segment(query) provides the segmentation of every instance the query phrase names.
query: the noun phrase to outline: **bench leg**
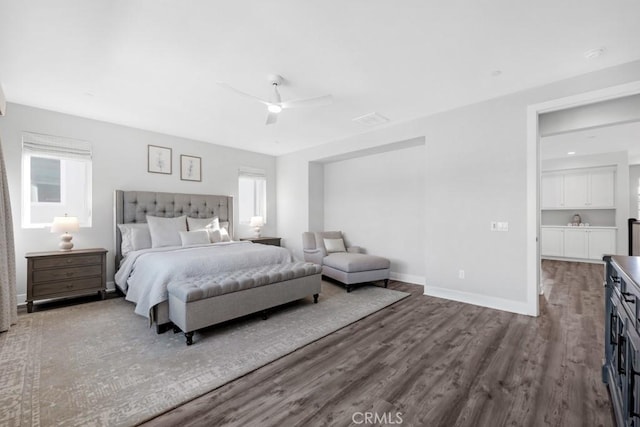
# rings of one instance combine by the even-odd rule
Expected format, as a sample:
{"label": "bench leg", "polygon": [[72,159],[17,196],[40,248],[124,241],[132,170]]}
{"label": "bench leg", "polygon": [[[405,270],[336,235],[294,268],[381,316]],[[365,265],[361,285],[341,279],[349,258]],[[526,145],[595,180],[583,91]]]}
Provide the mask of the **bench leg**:
{"label": "bench leg", "polygon": [[388,286],[389,279],[384,279],[384,287],[387,288]]}
{"label": "bench leg", "polygon": [[315,294],[313,295],[314,303],[315,303],[319,302],[318,301],[319,294]]}
{"label": "bench leg", "polygon": [[351,291],[351,285],[347,284],[346,287],[347,293],[350,293]]}
{"label": "bench leg", "polygon": [[189,346],[193,344],[193,338],[194,332],[186,332],[185,335],[186,341],[186,345]]}
{"label": "bench leg", "polygon": [[262,320],[267,320],[268,316],[268,311],[266,310],[262,310],[261,314]]}

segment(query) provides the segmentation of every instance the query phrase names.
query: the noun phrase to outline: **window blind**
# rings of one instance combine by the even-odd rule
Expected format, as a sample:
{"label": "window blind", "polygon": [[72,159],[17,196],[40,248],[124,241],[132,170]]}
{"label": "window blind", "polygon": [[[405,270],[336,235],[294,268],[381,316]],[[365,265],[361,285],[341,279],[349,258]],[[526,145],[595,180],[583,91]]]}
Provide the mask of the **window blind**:
{"label": "window blind", "polygon": [[23,152],[31,155],[70,159],[91,161],[92,157],[92,148],[90,143],[79,140],[29,132],[22,132]]}

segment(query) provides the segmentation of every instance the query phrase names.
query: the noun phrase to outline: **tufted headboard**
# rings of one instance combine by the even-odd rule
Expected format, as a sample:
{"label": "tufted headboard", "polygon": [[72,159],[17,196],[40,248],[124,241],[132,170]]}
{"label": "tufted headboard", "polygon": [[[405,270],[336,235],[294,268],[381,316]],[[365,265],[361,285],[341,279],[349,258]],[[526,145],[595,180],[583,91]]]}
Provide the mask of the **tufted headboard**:
{"label": "tufted headboard", "polygon": [[115,237],[115,268],[118,269],[122,258],[121,249],[121,234],[117,224],[136,223],[146,223],[146,215],[162,217],[177,217],[183,215],[195,218],[206,218],[217,216],[221,222],[229,221],[229,234],[233,236],[233,196],[151,192],[143,191],[131,191],[115,190],[114,213],[115,223],[114,227]]}

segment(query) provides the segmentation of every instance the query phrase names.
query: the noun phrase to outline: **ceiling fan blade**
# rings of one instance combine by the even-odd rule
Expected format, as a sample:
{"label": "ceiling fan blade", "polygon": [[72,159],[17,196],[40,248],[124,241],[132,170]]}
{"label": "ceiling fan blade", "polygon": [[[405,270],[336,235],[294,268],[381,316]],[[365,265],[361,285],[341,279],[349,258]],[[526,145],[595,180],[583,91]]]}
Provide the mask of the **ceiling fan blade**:
{"label": "ceiling fan blade", "polygon": [[219,86],[236,93],[240,95],[262,103],[266,105],[270,105],[271,103],[262,99],[252,95],[239,90],[223,82],[216,82]]}
{"label": "ceiling fan blade", "polygon": [[286,101],[279,104],[283,108],[315,107],[329,105],[334,101],[331,95],[325,95],[316,97],[301,99]]}
{"label": "ceiling fan blade", "polygon": [[279,114],[268,111],[268,113],[266,121],[266,125],[275,124],[277,120],[278,115]]}

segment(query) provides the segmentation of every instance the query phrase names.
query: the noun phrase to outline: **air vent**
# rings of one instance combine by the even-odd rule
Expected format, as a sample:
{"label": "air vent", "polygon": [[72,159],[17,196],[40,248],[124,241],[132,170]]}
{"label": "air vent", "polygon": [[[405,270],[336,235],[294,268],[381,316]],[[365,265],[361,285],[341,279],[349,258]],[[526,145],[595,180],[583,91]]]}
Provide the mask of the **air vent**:
{"label": "air vent", "polygon": [[389,119],[375,112],[374,112],[352,119],[355,122],[371,127],[380,125],[390,121]]}

